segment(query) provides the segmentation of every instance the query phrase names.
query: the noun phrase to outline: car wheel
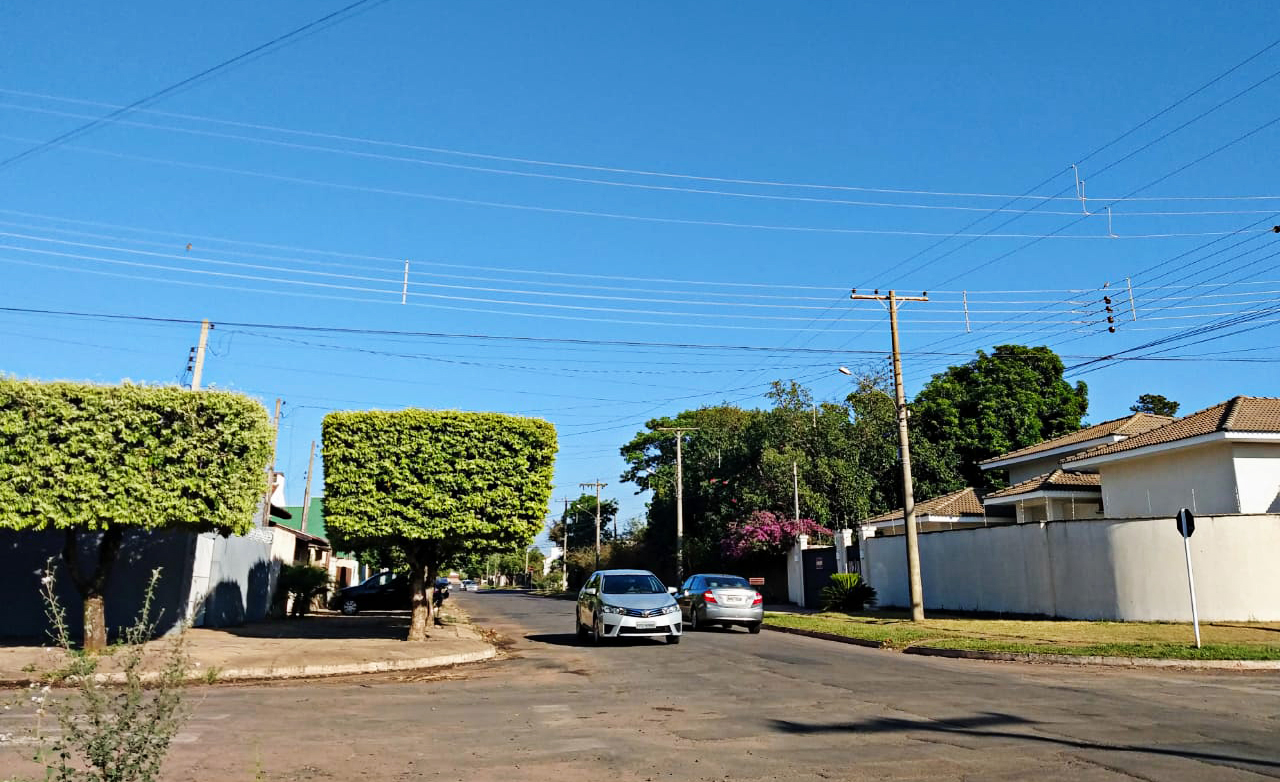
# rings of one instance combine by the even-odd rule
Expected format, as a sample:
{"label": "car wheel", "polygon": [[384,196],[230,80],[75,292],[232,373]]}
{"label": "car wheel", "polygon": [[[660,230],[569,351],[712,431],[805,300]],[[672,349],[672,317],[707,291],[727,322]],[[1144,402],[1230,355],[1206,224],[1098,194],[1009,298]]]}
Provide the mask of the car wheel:
{"label": "car wheel", "polygon": [[761,623],[755,623],[748,625],[747,630],[752,634],[759,634],[761,631]]}
{"label": "car wheel", "polygon": [[575,611],[575,632],[576,636],[579,641],[585,640],[588,634],[587,630],[580,622]]}
{"label": "car wheel", "polygon": [[348,616],[357,614],[359,610],[359,605],[357,601],[353,599],[347,599],[342,602],[341,607],[341,613]]}
{"label": "car wheel", "polygon": [[667,636],[667,643],[673,645],[679,643],[681,639],[681,635],[672,634]]}
{"label": "car wheel", "polygon": [[605,639],[603,620],[601,615],[597,614],[593,620],[592,637],[593,644],[598,646],[603,644]]}
{"label": "car wheel", "polygon": [[688,623],[688,631],[696,631],[700,629],[700,625],[696,608],[691,607],[690,614],[690,619]]}

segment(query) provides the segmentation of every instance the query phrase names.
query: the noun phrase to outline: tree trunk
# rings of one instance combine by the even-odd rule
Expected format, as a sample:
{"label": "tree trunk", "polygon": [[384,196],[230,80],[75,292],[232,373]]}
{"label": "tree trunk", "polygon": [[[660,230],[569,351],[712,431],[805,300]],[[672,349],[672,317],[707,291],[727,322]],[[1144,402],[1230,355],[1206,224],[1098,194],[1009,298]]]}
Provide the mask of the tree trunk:
{"label": "tree trunk", "polygon": [[121,545],[124,531],[118,527],[110,527],[102,533],[102,538],[99,544],[97,560],[92,573],[86,576],[81,573],[79,559],[79,532],[74,529],[67,530],[64,543],[63,558],[75,586],[83,602],[83,648],[87,651],[99,651],[107,647],[107,630],[104,598],[106,582]]}
{"label": "tree trunk", "polygon": [[412,613],[407,641],[423,641],[427,639],[427,632],[432,623],[432,606],[431,597],[428,591],[430,584],[426,579],[427,565],[418,551],[406,551],[411,568]]}

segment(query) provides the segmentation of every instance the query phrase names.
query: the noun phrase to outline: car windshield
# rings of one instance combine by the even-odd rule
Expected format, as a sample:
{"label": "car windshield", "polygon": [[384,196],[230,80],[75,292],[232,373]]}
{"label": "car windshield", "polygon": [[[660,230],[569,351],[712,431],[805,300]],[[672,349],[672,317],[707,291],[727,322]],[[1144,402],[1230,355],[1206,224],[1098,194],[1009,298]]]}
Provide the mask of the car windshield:
{"label": "car windshield", "polygon": [[615,595],[626,594],[646,594],[665,593],[666,589],[660,581],[654,575],[607,575],[603,577],[602,593]]}
{"label": "car windshield", "polygon": [[730,576],[714,576],[705,578],[709,589],[713,589],[724,588],[749,588],[749,583],[745,578]]}

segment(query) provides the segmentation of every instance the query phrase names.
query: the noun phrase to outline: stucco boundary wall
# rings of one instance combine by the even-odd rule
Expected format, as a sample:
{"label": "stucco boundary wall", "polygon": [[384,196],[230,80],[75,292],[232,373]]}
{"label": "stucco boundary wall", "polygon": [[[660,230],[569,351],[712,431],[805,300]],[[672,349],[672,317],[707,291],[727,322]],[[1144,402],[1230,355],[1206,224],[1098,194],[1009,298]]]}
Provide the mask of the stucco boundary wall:
{"label": "stucco boundary wall", "polygon": [[[1191,621],[1191,613],[1183,542],[1173,517],[1057,521],[925,533],[919,536],[924,602],[929,609],[1042,615],[1076,619],[1133,621]],[[1280,621],[1280,514],[1198,516],[1190,547],[1201,621]],[[862,568],[884,607],[908,605],[905,536],[865,539],[862,551]]]}

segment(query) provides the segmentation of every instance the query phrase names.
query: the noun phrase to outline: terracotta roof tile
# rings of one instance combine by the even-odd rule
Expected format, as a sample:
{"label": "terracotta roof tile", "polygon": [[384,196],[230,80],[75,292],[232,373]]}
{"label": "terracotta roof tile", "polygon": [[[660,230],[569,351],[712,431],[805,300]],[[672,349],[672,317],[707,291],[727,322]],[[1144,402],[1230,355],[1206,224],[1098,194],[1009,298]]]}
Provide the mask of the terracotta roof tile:
{"label": "terracotta roof tile", "polygon": [[[969,487],[961,490],[917,503],[915,508],[917,516],[928,515],[963,516],[985,516],[982,504],[975,490]],[[858,523],[862,524],[903,518],[903,513],[901,509],[865,519]]]}
{"label": "terracotta roof tile", "polygon": [[1101,484],[1100,476],[1095,473],[1084,473],[1055,469],[1054,471],[1026,480],[1009,487],[995,491],[985,496],[983,500],[1019,495],[1047,489],[1074,490],[1089,490],[1100,488]]}
{"label": "terracotta roof tile", "polygon": [[979,465],[984,465],[1009,459],[1028,456],[1066,446],[1113,435],[1132,436],[1163,426],[1174,420],[1173,418],[1147,413],[1136,413],[1128,416],[1085,427],[1073,432],[984,460]]}
{"label": "terracotta roof tile", "polygon": [[1243,432],[1280,433],[1280,398],[1252,397],[1238,396],[1231,399],[1117,443],[1100,446],[1062,460],[1065,464],[1093,457],[1169,443],[1217,432]]}

